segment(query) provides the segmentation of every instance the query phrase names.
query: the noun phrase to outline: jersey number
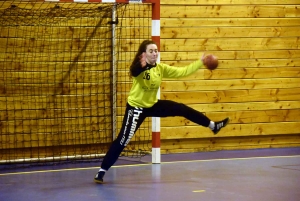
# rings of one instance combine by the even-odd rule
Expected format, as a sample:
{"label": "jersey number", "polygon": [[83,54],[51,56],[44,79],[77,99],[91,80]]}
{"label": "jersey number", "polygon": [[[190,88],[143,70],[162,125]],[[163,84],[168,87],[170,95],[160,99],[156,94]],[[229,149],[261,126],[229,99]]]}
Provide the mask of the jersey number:
{"label": "jersey number", "polygon": [[145,73],[143,79],[150,80],[150,73]]}

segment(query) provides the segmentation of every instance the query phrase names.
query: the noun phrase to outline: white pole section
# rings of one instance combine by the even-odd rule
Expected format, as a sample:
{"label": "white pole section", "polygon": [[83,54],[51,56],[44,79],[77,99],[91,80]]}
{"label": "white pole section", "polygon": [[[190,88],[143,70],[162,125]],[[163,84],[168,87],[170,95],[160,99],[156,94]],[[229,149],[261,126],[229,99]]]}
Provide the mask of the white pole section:
{"label": "white pole section", "polygon": [[116,91],[116,84],[117,80],[116,75],[117,77],[116,71],[117,66],[116,62],[117,58],[116,51],[116,31],[115,33],[117,19],[116,14],[117,5],[115,4],[112,8],[112,75],[113,73],[112,80],[112,109],[113,135],[113,141],[116,137],[117,123],[117,116],[116,112],[117,108],[116,104],[117,100]]}

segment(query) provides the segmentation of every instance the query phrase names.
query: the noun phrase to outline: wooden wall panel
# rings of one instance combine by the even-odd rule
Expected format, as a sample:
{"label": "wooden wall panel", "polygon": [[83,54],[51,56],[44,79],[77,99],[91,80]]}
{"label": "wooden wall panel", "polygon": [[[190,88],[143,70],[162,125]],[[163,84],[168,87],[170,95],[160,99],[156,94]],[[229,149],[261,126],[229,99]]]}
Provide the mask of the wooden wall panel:
{"label": "wooden wall panel", "polygon": [[202,138],[190,139],[190,138],[178,140],[166,140],[162,141],[162,145],[161,147],[162,153],[190,152],[199,152],[212,151],[225,150],[248,149],[271,148],[295,147],[300,145],[299,141],[300,135],[272,135],[268,136],[247,136],[236,138],[232,137],[212,138]]}
{"label": "wooden wall panel", "polygon": [[191,5],[167,5],[163,6],[163,12],[161,12],[161,18],[171,18],[175,17],[184,18],[192,18],[190,17],[199,18],[203,17],[212,18],[222,18],[226,17],[231,18],[229,17],[240,18],[254,18],[261,17],[259,18],[268,17],[299,17],[300,13],[297,6],[293,5],[279,5],[281,4],[273,5],[233,5],[235,4],[227,5],[207,5],[199,3],[200,4],[189,6]]}
{"label": "wooden wall panel", "polygon": [[213,72],[202,68],[194,74],[185,78],[175,79],[166,79],[161,86],[161,98],[174,100],[186,104],[195,109],[203,112],[214,121],[230,116],[231,123],[215,137],[209,129],[197,125],[181,117],[161,118],[162,134],[162,149],[168,153],[218,150],[227,149],[238,149],[299,146],[300,98],[299,92],[300,82],[299,78],[300,72],[299,32],[300,16],[299,8],[300,2],[295,0],[283,1],[272,0],[267,1],[209,0],[180,0],[176,2],[161,0],[161,62],[180,67],[200,58],[203,53],[211,53],[217,55],[219,59],[219,68]]}
{"label": "wooden wall panel", "polygon": [[204,0],[206,1],[200,0],[179,0],[175,1],[161,0],[161,4],[166,5],[197,5],[201,4],[206,5],[221,5],[226,4],[231,5],[240,5],[238,4],[245,5],[275,5],[277,4],[288,5],[292,4],[296,5],[299,3],[298,0],[286,0],[282,1],[274,0]]}
{"label": "wooden wall panel", "polygon": [[[197,27],[207,26],[205,27],[233,27],[231,28],[238,27],[249,27],[247,28],[253,27],[253,26],[258,28],[263,27],[265,28],[270,27],[276,27],[278,28],[282,26],[285,27],[289,27],[298,26],[299,24],[300,19],[298,18],[279,18],[274,17],[270,18],[201,18],[197,19],[199,23]],[[171,27],[192,27],[196,26],[195,23],[195,19],[193,18],[163,18],[162,17],[161,22],[162,27],[166,26]]]}

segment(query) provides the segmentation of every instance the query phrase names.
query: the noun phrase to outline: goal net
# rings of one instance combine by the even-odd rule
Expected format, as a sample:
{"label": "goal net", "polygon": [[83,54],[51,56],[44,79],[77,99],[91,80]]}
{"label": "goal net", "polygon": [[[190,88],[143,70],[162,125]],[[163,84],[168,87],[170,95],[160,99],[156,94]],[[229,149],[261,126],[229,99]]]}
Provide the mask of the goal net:
{"label": "goal net", "polygon": [[[109,146],[118,133],[121,125],[131,81],[128,74],[130,64],[141,42],[145,39],[151,39],[151,4],[141,3],[137,4],[49,2],[38,0],[24,1],[20,0],[0,1],[0,139],[0,164],[32,162],[54,162],[67,161],[73,159],[98,159],[104,156]],[[131,157],[140,156],[149,152],[151,148],[151,120],[146,120],[122,154]]]}

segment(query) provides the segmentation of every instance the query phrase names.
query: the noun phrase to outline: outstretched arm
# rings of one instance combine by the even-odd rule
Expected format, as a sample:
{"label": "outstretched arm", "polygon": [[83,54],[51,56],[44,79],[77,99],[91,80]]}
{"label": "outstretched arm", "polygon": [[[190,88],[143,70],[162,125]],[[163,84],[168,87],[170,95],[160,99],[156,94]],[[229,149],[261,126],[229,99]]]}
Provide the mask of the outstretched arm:
{"label": "outstretched arm", "polygon": [[186,66],[182,67],[175,67],[164,64],[163,65],[163,77],[168,78],[177,78],[184,77],[190,75],[195,72],[200,68],[203,66],[203,62],[200,60],[198,60]]}
{"label": "outstretched arm", "polygon": [[209,69],[212,70],[213,70],[217,67],[217,63],[215,65],[212,60],[212,59],[216,59],[217,62],[217,58],[217,57],[211,54],[207,54],[206,56],[205,52],[200,58],[200,59],[192,63],[187,66],[181,67],[175,67],[164,64],[163,65],[163,77],[172,78],[178,78],[187,76],[195,72],[200,68],[204,66]]}

